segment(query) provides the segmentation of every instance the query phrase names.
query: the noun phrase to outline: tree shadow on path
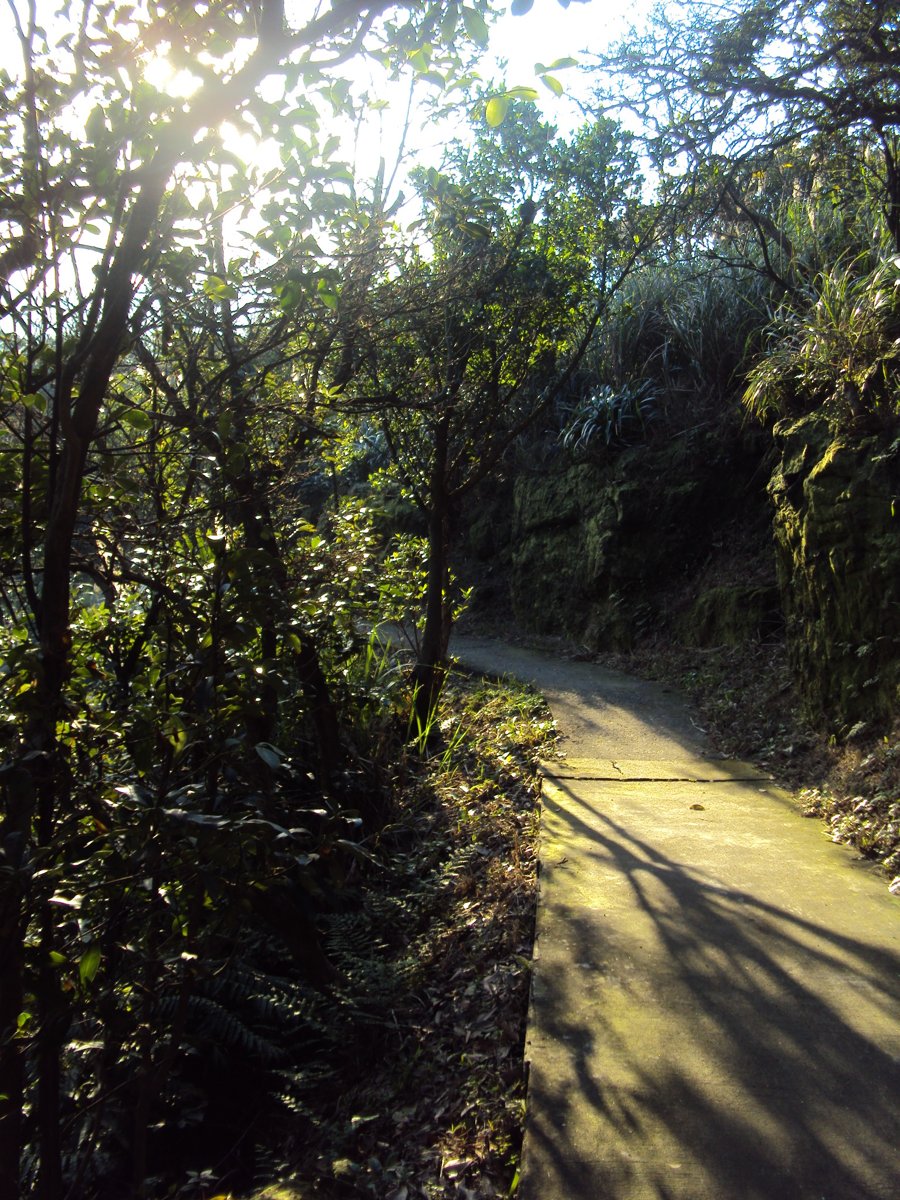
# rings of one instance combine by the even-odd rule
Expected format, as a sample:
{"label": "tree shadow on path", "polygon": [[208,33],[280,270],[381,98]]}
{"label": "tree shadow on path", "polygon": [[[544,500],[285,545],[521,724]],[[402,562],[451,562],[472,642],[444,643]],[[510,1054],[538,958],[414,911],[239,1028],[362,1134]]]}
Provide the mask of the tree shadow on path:
{"label": "tree shadow on path", "polygon": [[[810,881],[811,871],[798,872],[796,902],[776,903],[724,882],[721,873],[682,861],[650,827],[640,833],[624,824],[615,792],[608,806],[586,801],[579,783],[556,781],[545,797],[545,821],[552,829],[553,847],[573,847],[545,864],[531,1032],[532,1073],[522,1198],[701,1200],[895,1200],[900,1195],[898,1094],[900,959],[888,932],[894,908],[868,902],[881,892],[853,884],[852,869]],[[745,789],[747,804],[759,803],[759,787],[729,783],[729,790]]]}

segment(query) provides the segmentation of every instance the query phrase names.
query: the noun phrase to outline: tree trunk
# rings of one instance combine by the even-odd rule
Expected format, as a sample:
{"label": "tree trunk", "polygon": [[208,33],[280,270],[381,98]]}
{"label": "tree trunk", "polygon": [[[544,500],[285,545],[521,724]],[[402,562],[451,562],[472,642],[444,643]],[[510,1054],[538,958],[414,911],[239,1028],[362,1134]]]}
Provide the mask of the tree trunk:
{"label": "tree trunk", "polygon": [[26,891],[27,847],[34,806],[34,791],[32,777],[23,767],[10,770],[3,781],[4,815],[0,833],[0,860],[5,878],[0,889],[0,1197],[17,1197],[19,1193],[19,1177],[24,1079],[24,1066],[21,1048],[17,1041],[19,1016],[24,1006],[24,938],[27,912]]}
{"label": "tree trunk", "polygon": [[887,197],[885,203],[885,217],[888,230],[892,238],[895,252],[900,252],[900,169],[897,152],[900,142],[895,135],[880,130],[885,168],[885,182]]}
{"label": "tree trunk", "polygon": [[429,496],[430,503],[428,537],[428,567],[425,622],[418,658],[412,677],[414,689],[413,714],[419,736],[427,729],[444,682],[450,629],[446,604],[448,565],[448,530],[449,502],[447,481],[449,416],[444,415],[435,429],[434,455]]}
{"label": "tree trunk", "polygon": [[[324,787],[329,791],[341,762],[340,726],[338,716],[316,647],[306,634],[300,636],[300,645],[294,656],[294,663],[304,691],[310,703],[315,728],[321,778]],[[236,496],[245,539],[248,545],[259,552],[266,566],[256,566],[261,586],[272,585],[273,592],[280,594],[287,605],[287,574],[267,501],[249,471],[243,478],[229,478],[229,485]],[[278,651],[279,635],[278,614],[273,605],[261,627],[261,652],[264,658],[274,660]],[[274,713],[266,713],[264,723],[256,732],[259,740],[269,740],[274,729]],[[275,689],[270,688],[268,703],[274,705],[277,699]]]}

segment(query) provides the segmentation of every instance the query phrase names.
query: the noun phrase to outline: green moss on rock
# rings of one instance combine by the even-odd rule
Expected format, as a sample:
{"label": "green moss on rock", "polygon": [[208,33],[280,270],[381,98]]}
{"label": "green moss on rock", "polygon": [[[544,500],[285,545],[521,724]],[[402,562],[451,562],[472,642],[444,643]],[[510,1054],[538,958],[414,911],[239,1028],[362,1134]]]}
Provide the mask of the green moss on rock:
{"label": "green moss on rock", "polygon": [[885,431],[854,436],[834,428],[827,415],[817,413],[799,420],[779,423],[774,432],[782,457],[769,486],[776,513],[774,525],[778,569],[792,665],[811,713],[840,728],[883,722],[897,714],[900,683],[900,442]]}
{"label": "green moss on rock", "polygon": [[728,586],[713,587],[703,592],[685,613],[680,614],[674,624],[674,630],[680,641],[689,646],[733,646],[764,639],[780,630],[782,621],[779,589],[768,586]]}
{"label": "green moss on rock", "polygon": [[689,579],[709,554],[715,530],[747,508],[757,517],[766,502],[761,486],[753,480],[759,457],[748,454],[736,430],[719,427],[656,446],[635,447],[604,463],[577,463],[515,480],[511,567],[511,591],[516,619],[526,628],[542,633],[562,633],[580,640],[592,649],[629,649],[644,632],[667,622],[666,595]]}

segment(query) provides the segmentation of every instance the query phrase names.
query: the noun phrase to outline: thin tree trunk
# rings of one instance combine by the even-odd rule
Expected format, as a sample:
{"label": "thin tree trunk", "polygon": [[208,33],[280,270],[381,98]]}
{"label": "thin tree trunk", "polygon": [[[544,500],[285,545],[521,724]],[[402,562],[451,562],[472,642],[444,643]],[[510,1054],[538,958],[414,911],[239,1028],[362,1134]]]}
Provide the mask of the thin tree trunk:
{"label": "thin tree trunk", "polygon": [[418,658],[412,678],[415,691],[413,713],[420,733],[427,728],[445,679],[447,646],[449,639],[446,606],[448,563],[448,529],[449,501],[447,483],[449,416],[444,415],[436,427],[433,465],[431,477],[428,540],[428,568],[425,622]]}
{"label": "thin tree trunk", "polygon": [[34,790],[32,776],[23,768],[13,768],[3,780],[4,817],[0,832],[0,853],[6,879],[0,891],[0,1197],[18,1198],[24,1086],[24,1065],[21,1047],[17,1039],[19,1018],[24,1006],[24,940],[27,908],[26,871],[26,853],[34,806]]}
{"label": "thin tree trunk", "polygon": [[[301,635],[299,649],[295,652],[294,661],[304,691],[311,705],[322,781],[326,789],[330,788],[341,761],[340,726],[338,716],[316,648],[307,635]],[[269,507],[256,482],[249,471],[245,477],[229,479],[229,484],[237,498],[245,540],[249,546],[264,555],[265,570],[257,567],[261,585],[272,584],[287,605],[287,574],[279,546]],[[261,652],[264,658],[274,659],[278,651],[278,614],[273,607],[261,627]],[[274,713],[266,713],[264,724],[256,730],[260,740],[268,740],[274,726]],[[268,702],[274,705],[276,697],[275,688],[270,688]]]}

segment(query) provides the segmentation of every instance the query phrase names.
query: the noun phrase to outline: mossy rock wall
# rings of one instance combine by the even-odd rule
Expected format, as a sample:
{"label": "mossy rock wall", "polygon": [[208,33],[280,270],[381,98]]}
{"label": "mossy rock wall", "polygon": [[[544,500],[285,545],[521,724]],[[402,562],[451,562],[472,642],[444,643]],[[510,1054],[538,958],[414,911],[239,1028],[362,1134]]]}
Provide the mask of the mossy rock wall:
{"label": "mossy rock wall", "polygon": [[749,521],[765,521],[765,494],[760,482],[759,457],[734,430],[718,429],[672,440],[665,445],[633,448],[604,463],[581,463],[519,477],[515,480],[511,559],[511,592],[515,617],[524,628],[541,633],[567,634],[593,649],[628,649],[644,634],[668,622],[667,597],[682,589],[709,554],[716,532],[745,512]]}
{"label": "mossy rock wall", "polygon": [[783,627],[780,593],[775,585],[752,585],[730,584],[710,587],[699,594],[693,603],[677,616],[673,623],[673,632],[683,645],[700,647],[741,645],[749,641],[760,641],[779,636]]}
{"label": "mossy rock wall", "polygon": [[900,695],[900,442],[893,433],[854,434],[837,431],[827,416],[820,413],[781,423],[774,429],[781,460],[769,486],[775,509],[774,527],[779,578],[793,668],[812,714],[845,731],[860,723],[879,725],[897,714]]}

